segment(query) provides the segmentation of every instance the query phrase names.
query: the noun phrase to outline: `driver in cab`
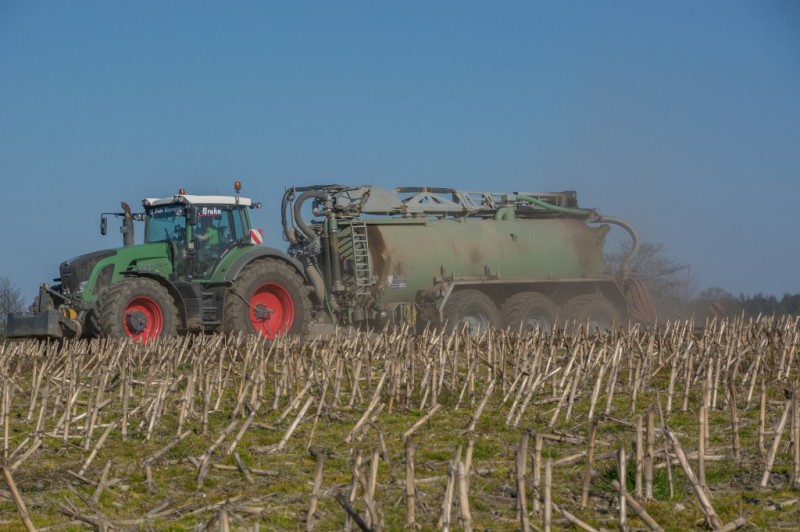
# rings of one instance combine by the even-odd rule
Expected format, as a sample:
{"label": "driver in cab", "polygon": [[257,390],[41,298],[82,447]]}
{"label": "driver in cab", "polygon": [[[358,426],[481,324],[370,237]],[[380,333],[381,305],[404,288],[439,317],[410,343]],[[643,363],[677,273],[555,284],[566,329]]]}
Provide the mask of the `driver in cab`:
{"label": "driver in cab", "polygon": [[214,216],[205,216],[200,218],[199,227],[196,234],[197,239],[202,243],[203,247],[207,248],[219,244],[219,231],[217,227],[213,225]]}

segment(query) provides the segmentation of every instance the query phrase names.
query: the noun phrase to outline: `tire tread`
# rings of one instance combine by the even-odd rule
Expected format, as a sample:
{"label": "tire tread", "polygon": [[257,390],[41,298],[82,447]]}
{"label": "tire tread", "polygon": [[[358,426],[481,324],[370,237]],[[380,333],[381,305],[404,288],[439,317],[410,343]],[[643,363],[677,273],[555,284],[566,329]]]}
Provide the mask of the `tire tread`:
{"label": "tire tread", "polygon": [[[128,300],[138,295],[147,295],[155,300],[161,308],[164,320],[161,336],[172,336],[177,335],[178,310],[172,297],[164,286],[153,280],[140,277],[135,277],[118,281],[103,291],[97,307],[98,312],[91,321],[93,327],[97,328],[101,336],[110,337],[125,337],[121,313]],[[143,294],[148,291],[154,291],[156,294]]]}
{"label": "tire tread", "polygon": [[286,279],[291,286],[284,286],[291,293],[296,290],[298,297],[293,299],[295,315],[293,324],[290,329],[290,334],[306,335],[311,318],[311,304],[308,294],[308,288],[296,270],[284,262],[271,259],[266,259],[253,262],[245,267],[234,282],[235,290],[227,290],[223,310],[223,330],[228,333],[240,332],[254,333],[249,317],[249,302],[242,299],[248,297],[246,290],[262,276],[272,274]]}

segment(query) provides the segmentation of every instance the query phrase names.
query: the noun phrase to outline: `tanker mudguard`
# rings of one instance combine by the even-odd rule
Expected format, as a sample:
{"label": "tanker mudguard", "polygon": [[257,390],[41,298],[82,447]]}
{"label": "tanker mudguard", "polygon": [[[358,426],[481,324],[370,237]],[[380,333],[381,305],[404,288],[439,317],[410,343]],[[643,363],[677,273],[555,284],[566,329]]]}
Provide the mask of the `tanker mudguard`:
{"label": "tanker mudguard", "polygon": [[275,248],[264,246],[258,246],[239,258],[232,266],[227,273],[224,280],[227,282],[231,282],[235,280],[244,268],[254,260],[264,257],[276,258],[284,261],[293,266],[306,282],[308,280],[303,266],[298,260]]}

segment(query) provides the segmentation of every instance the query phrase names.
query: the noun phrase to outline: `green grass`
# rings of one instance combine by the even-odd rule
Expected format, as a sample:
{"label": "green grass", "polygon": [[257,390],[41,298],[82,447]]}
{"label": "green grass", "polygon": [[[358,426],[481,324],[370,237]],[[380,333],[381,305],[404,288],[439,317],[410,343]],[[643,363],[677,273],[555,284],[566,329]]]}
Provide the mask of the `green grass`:
{"label": "green grass", "polygon": [[[673,491],[674,495],[670,498],[670,488],[669,475],[665,467],[662,469],[654,469],[653,474],[653,498],[658,501],[681,500],[688,488],[688,486],[681,472],[673,469]],[[610,463],[599,474],[594,485],[610,494],[615,494],[616,490],[612,486],[612,481],[619,480],[619,469],[616,463]],[[626,467],[626,487],[629,493],[634,493],[635,485],[635,471],[632,467]]]}

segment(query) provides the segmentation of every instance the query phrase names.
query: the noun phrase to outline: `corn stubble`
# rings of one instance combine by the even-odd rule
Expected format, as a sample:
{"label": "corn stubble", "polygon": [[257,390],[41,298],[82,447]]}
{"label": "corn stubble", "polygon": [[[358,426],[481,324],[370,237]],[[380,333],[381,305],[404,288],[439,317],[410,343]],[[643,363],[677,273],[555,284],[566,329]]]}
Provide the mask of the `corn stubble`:
{"label": "corn stubble", "polygon": [[427,330],[416,336],[403,329],[366,334],[349,332],[307,341],[284,337],[271,342],[245,336],[204,336],[169,339],[146,345],[126,341],[6,342],[0,344],[0,371],[4,486],[0,520],[27,529],[83,523],[97,528],[192,527],[328,530],[438,529],[449,530],[495,529],[706,528],[732,530],[751,524],[764,527],[788,526],[798,521],[800,478],[800,402],[797,353],[800,319],[763,317],[709,322],[696,329],[692,322],[668,322],[656,328],[606,331],[490,331],[475,335]]}

